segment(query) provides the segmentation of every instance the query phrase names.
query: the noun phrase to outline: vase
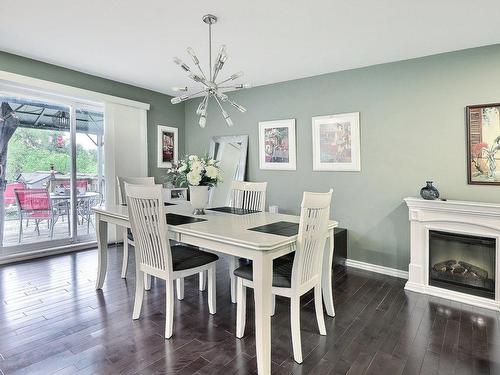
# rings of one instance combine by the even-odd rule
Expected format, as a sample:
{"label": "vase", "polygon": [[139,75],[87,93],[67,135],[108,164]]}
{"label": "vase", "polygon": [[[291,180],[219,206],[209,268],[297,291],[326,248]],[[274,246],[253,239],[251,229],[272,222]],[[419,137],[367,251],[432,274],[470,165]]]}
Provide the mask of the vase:
{"label": "vase", "polygon": [[435,200],[435,199],[439,198],[439,192],[436,187],[433,186],[433,181],[427,181],[425,187],[424,187],[420,190],[420,194],[423,199],[430,200]]}
{"label": "vase", "polygon": [[205,214],[204,209],[207,207],[209,198],[209,186],[189,186],[190,196],[190,202],[193,208],[193,214],[197,215],[201,215]]}

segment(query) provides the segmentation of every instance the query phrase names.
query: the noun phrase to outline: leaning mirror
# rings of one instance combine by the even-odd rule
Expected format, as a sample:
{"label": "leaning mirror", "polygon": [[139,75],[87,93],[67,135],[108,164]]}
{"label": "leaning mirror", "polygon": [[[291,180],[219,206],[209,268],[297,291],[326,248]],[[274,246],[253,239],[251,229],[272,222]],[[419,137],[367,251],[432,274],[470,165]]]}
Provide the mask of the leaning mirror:
{"label": "leaning mirror", "polygon": [[231,185],[231,181],[236,180],[244,181],[245,177],[246,162],[248,145],[248,135],[239,135],[235,136],[213,136],[210,143],[209,155],[214,159],[219,161],[219,165],[223,172],[223,182],[219,184],[216,188],[211,190],[210,202],[212,207],[224,206],[228,206],[229,193]]}

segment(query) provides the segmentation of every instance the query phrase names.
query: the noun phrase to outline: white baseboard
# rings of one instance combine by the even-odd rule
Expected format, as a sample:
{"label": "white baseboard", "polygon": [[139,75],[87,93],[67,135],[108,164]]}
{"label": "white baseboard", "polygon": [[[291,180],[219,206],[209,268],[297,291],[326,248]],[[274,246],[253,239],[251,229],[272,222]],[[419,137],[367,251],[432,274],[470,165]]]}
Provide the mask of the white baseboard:
{"label": "white baseboard", "polygon": [[373,272],[387,275],[405,279],[408,279],[408,271],[401,270],[364,262],[359,261],[351,259],[346,259],[345,263],[347,267],[351,267],[365,270]]}

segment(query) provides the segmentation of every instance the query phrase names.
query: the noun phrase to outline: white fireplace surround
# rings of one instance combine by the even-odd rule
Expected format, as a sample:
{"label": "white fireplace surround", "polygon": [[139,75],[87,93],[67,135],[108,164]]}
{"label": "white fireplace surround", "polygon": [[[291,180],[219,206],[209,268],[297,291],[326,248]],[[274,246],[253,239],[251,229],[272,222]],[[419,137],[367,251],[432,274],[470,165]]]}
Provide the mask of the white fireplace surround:
{"label": "white fireplace surround", "polygon": [[[436,200],[427,200],[411,197],[404,199],[409,209],[409,217],[411,228],[409,277],[405,287],[406,290],[414,291],[494,310],[500,311],[499,277],[500,241],[500,204],[450,200],[446,201]],[[429,285],[429,234],[431,230],[492,238],[496,239],[495,292],[495,300],[454,291]]]}

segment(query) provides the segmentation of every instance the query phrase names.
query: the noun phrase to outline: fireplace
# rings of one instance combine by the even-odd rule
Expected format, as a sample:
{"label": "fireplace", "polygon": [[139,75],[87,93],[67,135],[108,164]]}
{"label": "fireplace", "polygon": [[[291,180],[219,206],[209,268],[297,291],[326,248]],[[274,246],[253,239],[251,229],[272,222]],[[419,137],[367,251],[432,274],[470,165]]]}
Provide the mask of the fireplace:
{"label": "fireplace", "polygon": [[429,285],[491,299],[495,299],[495,276],[496,242],[494,238],[483,237],[430,230],[429,235]]}
{"label": "fireplace", "polygon": [[410,258],[408,280],[405,286],[406,290],[414,291],[494,310],[500,311],[500,279],[496,276],[500,271],[500,203],[493,203],[449,200],[426,200],[418,198],[406,198],[405,201],[409,208],[410,230]]}

